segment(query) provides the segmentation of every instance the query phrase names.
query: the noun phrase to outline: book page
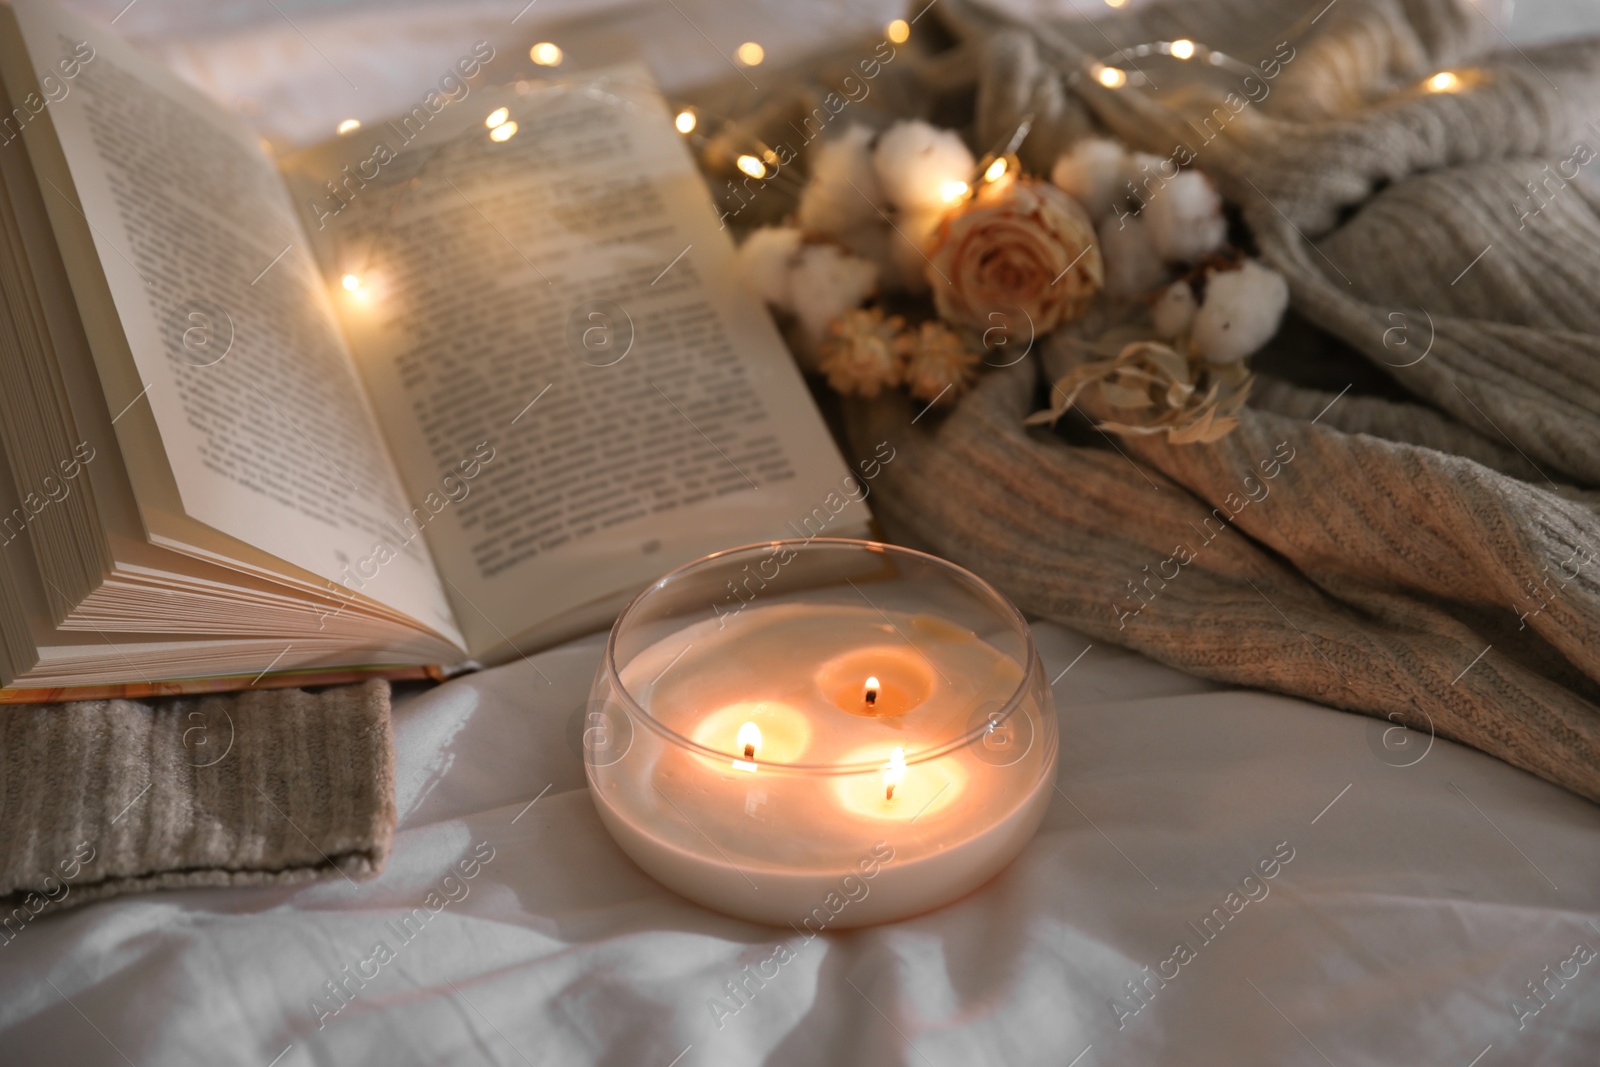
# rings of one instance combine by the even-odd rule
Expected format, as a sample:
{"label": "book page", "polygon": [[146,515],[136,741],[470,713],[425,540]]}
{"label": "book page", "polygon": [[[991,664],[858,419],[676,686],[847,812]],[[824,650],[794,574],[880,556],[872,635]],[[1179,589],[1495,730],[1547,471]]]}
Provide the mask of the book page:
{"label": "book page", "polygon": [[336,300],[351,346],[412,494],[445,497],[427,532],[473,653],[712,550],[801,533],[801,522],[829,500],[827,534],[859,532],[870,519],[771,319],[735,277],[731,244],[667,109],[642,67],[624,67],[516,92],[486,92],[341,138],[285,162],[290,188],[326,271],[353,286]]}
{"label": "book page", "polygon": [[[32,67],[33,88],[15,67],[5,73],[13,99],[46,101],[22,128],[80,308],[115,306],[115,317],[85,314],[90,340],[147,529],[154,541],[216,557],[227,554],[186,524],[165,521],[173,512],[333,584],[358,591],[458,642],[459,635],[424,541],[408,523],[411,511],[281,179],[252,132],[111,34],[44,3],[24,0],[14,8]],[[92,241],[93,256],[73,254],[75,242]]]}

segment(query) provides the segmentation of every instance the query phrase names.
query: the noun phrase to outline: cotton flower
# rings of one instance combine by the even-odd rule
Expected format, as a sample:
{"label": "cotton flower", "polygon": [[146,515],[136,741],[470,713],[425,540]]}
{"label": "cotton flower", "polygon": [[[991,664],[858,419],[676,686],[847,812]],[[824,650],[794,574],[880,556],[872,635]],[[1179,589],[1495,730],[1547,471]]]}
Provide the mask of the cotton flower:
{"label": "cotton flower", "polygon": [[748,286],[768,304],[782,311],[792,311],[793,299],[791,276],[803,236],[799,229],[776,227],[762,227],[750,233],[736,253],[738,272]]}
{"label": "cotton flower", "polygon": [[983,195],[968,202],[944,223],[926,271],[940,317],[953,324],[983,329],[991,325],[989,313],[1009,309],[1021,310],[1038,333],[1047,332],[1084,314],[1103,281],[1103,269],[1091,221],[1077,202],[1050,183],[1021,178],[1000,186],[990,186]]}
{"label": "cotton flower", "polygon": [[858,227],[882,225],[880,209],[888,202],[873,163],[872,142],[875,134],[870,128],[852,123],[840,136],[823,142],[818,146],[811,164],[810,177],[799,197],[796,221],[806,231],[845,238]]}
{"label": "cotton flower", "polygon": [[901,213],[895,227],[887,230],[887,239],[884,245],[885,282],[887,286],[917,295],[927,291],[926,267],[930,253],[937,243],[939,227],[948,211],[948,205],[941,205],[940,210],[921,210]]}
{"label": "cotton flower", "polygon": [[872,157],[877,176],[890,202],[902,211],[933,210],[946,206],[945,192],[950,183],[970,181],[976,163],[970,151],[954,131],[940,129],[920,120],[898,122],[880,135]]}
{"label": "cotton flower", "polygon": [[975,376],[979,358],[953,330],[938,321],[925,321],[911,340],[904,378],[912,396],[932,403],[942,398],[952,400],[968,386]]}
{"label": "cotton flower", "polygon": [[1170,342],[1189,332],[1199,305],[1189,281],[1179,280],[1163,291],[1152,306],[1152,317],[1156,335]]}
{"label": "cotton flower", "polygon": [[1226,222],[1222,214],[1222,200],[1210,179],[1199,170],[1184,170],[1157,189],[1140,214],[1151,226],[1150,233],[1157,252],[1167,262],[1195,262],[1222,247],[1226,238]]}
{"label": "cotton flower", "polygon": [[878,267],[832,244],[803,245],[797,255],[791,276],[792,310],[810,341],[817,343],[827,336],[830,322],[858,306],[876,289]]}
{"label": "cotton flower", "polygon": [[1097,223],[1111,212],[1112,208],[1125,194],[1122,182],[1127,159],[1126,149],[1118,142],[1105,138],[1089,137],[1078,141],[1072,148],[1057,159],[1051,173],[1051,181],[1081,203]]}
{"label": "cotton flower", "polygon": [[900,316],[885,317],[881,309],[874,308],[848,310],[831,324],[827,340],[823,343],[821,366],[830,386],[842,394],[874,398],[883,388],[897,386],[903,379],[907,341],[903,333],[904,321]]}
{"label": "cotton flower", "polygon": [[1166,278],[1166,270],[1155,247],[1149,224],[1142,215],[1125,214],[1107,217],[1099,227],[1099,244],[1105,264],[1105,288],[1107,295],[1120,298],[1129,298],[1142,295],[1159,286]]}
{"label": "cotton flower", "polygon": [[1288,284],[1282,276],[1253,260],[1246,260],[1240,269],[1215,273],[1209,277],[1204,300],[1194,318],[1191,343],[1195,351],[1213,364],[1237,363],[1257,351],[1275,334],[1288,303]]}

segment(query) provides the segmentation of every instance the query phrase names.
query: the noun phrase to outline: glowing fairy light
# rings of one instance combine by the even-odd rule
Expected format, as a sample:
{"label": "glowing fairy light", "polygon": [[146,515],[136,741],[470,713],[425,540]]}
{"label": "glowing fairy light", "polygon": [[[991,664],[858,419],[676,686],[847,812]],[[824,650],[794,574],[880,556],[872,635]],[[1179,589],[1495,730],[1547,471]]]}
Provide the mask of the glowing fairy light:
{"label": "glowing fairy light", "polygon": [[1108,66],[1100,66],[1094,75],[1097,81],[1107,88],[1116,89],[1125,85],[1127,81],[1127,74],[1119,68]]}

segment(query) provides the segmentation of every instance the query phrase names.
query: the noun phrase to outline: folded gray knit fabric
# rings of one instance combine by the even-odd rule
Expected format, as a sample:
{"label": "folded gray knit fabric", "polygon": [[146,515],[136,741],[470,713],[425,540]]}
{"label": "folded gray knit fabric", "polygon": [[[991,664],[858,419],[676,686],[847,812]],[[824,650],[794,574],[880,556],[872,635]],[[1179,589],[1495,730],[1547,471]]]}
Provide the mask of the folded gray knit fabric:
{"label": "folded gray knit fabric", "polygon": [[163,888],[280,884],[375,875],[387,859],[395,823],[388,685],[378,680],[315,694],[293,689],[145,702],[122,700],[0,708],[0,942],[9,941],[39,912],[123,893]]}
{"label": "folded gray knit fabric", "polygon": [[[1097,20],[1020,21],[976,0],[944,0],[926,10],[912,41],[942,38],[949,47],[902,57],[873,91],[889,108],[912,100],[937,120],[969,121],[972,145],[1000,145],[1031,115],[1023,161],[1040,173],[1076,138],[1099,129],[1165,158],[1185,144],[1239,212],[1263,258],[1289,279],[1293,312],[1311,328],[1256,360],[1262,375],[1239,429],[1218,443],[1174,446],[1159,438],[1106,436],[1077,415],[1056,431],[1024,430],[1022,418],[1046,405],[1046,384],[1081,357],[1053,337],[1035,359],[989,376],[947,416],[927,415],[899,395],[847,405],[847,434],[862,454],[887,436],[899,454],[874,483],[874,509],[895,537],[925,546],[990,578],[1024,608],[1201,675],[1300,695],[1462,741],[1600,801],[1600,299],[1600,182],[1600,41],[1515,50],[1469,0],[1166,0]],[[1121,50],[1184,37],[1223,50],[1256,73],[1229,86]],[[751,129],[784,138],[784,118],[820,95],[823,73],[749,107]],[[1090,76],[1095,62],[1149,67],[1153,85],[1106,88]],[[1426,79],[1448,68],[1454,91],[1428,92]],[[735,108],[737,85],[717,107]]]}

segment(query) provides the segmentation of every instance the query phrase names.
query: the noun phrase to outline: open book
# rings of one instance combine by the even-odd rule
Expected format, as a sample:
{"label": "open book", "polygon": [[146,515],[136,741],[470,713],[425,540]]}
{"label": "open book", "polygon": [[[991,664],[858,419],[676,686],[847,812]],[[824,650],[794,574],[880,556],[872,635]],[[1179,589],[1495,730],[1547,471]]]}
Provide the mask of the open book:
{"label": "open book", "polygon": [[497,90],[487,45],[465,55],[446,87],[391,123],[359,128],[281,162],[239,121],[113,36],[45,3],[22,0],[0,11],[0,418],[0,701],[270,686],[495,663],[605,623],[649,579],[708,551],[779,537],[861,535],[871,518],[771,320],[735,274],[731,246],[665,104],[640,67]]}

